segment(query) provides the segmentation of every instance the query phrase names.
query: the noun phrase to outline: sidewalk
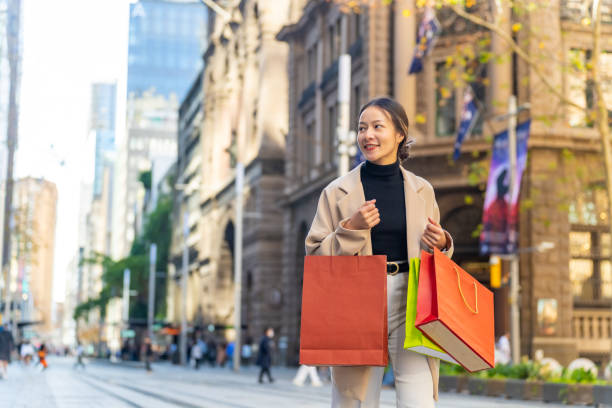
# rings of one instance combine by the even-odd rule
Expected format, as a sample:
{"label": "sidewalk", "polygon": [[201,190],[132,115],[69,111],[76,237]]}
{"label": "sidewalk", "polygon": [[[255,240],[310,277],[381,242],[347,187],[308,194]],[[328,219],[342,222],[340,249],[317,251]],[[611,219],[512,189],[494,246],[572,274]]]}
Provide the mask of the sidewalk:
{"label": "sidewalk", "polygon": [[[161,373],[169,373],[173,371],[178,371],[182,373],[191,373],[197,375],[208,376],[213,373],[221,375],[227,374],[227,375],[257,378],[259,371],[259,367],[255,365],[241,366],[240,371],[235,373],[232,366],[228,364],[223,367],[217,366],[213,367],[209,365],[201,365],[198,370],[190,366],[183,366],[171,363],[167,361],[156,361],[152,363],[152,369]],[[145,366],[144,362],[136,361],[119,361],[113,362],[107,359],[92,358],[86,360],[88,364],[94,364],[104,366],[109,366],[130,368],[144,370]],[[298,367],[272,366],[271,371],[273,378],[287,380],[291,381],[297,373]]]}
{"label": "sidewalk", "polygon": [[[153,372],[144,371],[144,365],[134,362],[111,363],[107,360],[88,360],[85,369],[74,369],[74,359],[49,357],[49,370],[42,372],[32,367],[23,367],[18,363],[13,363],[10,367],[8,380],[0,380],[0,407],[31,408],[79,408],[88,407],[121,408],[283,408],[328,408],[331,400],[331,386],[328,382],[321,387],[299,387],[291,384],[297,368],[289,367],[272,367],[272,373],[276,380],[273,384],[261,384],[257,382],[258,366],[243,367],[238,374],[228,367],[222,368],[203,367],[199,370],[174,365],[164,362],[153,363]],[[566,408],[566,405],[475,396],[464,394],[443,394],[435,407],[442,408],[489,408],[497,405],[506,408],[543,407],[550,408]],[[396,398],[394,389],[382,389],[380,408],[395,408]]]}

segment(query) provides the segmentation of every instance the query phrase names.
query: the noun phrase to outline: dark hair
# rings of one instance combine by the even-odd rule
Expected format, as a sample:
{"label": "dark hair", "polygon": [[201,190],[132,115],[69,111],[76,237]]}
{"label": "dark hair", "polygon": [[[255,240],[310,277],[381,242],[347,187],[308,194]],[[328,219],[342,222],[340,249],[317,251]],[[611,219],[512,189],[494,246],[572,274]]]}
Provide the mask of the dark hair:
{"label": "dark hair", "polygon": [[390,117],[396,130],[404,136],[398,147],[397,156],[401,164],[410,157],[410,151],[411,145],[416,141],[412,138],[408,138],[409,123],[407,115],[401,104],[393,99],[386,97],[380,97],[371,100],[361,107],[359,114],[359,116],[368,108],[373,106],[384,110]]}

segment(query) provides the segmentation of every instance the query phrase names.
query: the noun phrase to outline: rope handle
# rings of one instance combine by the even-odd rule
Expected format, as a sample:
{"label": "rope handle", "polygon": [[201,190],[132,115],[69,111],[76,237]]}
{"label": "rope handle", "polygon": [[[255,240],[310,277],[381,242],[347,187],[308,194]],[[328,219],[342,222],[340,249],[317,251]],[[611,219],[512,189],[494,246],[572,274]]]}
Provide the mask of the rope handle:
{"label": "rope handle", "polygon": [[459,271],[456,266],[453,266],[453,267],[457,274],[457,279],[459,291],[463,300],[463,301],[466,306],[472,313],[477,314],[478,314],[478,305],[477,286],[475,282],[474,281],[475,299],[475,310],[471,308],[469,304],[468,304],[462,291],[460,278]]}

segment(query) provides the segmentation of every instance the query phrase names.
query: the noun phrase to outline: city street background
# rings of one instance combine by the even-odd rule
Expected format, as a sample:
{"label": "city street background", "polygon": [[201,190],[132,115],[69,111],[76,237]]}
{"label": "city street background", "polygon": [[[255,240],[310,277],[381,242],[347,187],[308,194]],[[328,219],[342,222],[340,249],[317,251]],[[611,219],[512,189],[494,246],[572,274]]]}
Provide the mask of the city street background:
{"label": "city street background", "polygon": [[[0,407],[23,408],[172,408],[329,408],[331,400],[331,389],[329,383],[319,387],[311,387],[308,383],[302,387],[294,386],[291,381],[297,370],[292,368],[272,368],[276,381],[272,384],[258,384],[256,367],[243,368],[237,375],[227,368],[202,368],[198,371],[166,364],[154,364],[152,373],[147,374],[141,364],[116,364],[94,361],[83,370],[73,368],[74,359],[64,358],[51,358],[49,371],[41,372],[33,367],[24,367],[14,364],[9,378],[0,382]],[[499,406],[506,408],[526,408],[537,407],[556,408],[569,406],[539,402],[516,401],[459,394],[442,393],[436,408],[490,408]],[[395,407],[395,392],[388,388],[382,390],[381,408]]]}
{"label": "city street background", "polygon": [[[329,407],[330,386],[299,388],[290,383],[306,347],[323,350],[322,339],[341,339],[340,349],[374,325],[350,317],[368,315],[356,312],[373,288],[354,278],[364,295],[348,290],[343,269],[339,283],[304,287],[305,255],[385,253],[401,273],[419,253],[418,243],[432,227],[439,239],[429,242],[453,257],[458,284],[445,291],[436,286],[462,308],[439,314],[432,327],[441,322],[478,354],[478,369],[491,368],[473,375],[457,365],[441,365],[441,387],[447,391],[454,380],[484,394],[593,404],[612,401],[612,0],[0,0],[0,399],[0,406],[138,406]],[[366,195],[378,199],[382,219],[392,221],[403,202],[410,237],[393,236],[399,254],[373,244],[388,221],[373,226],[370,235],[343,231],[341,220],[357,217]],[[443,393],[438,407],[532,406],[536,403]],[[396,171],[395,195],[367,189],[367,168],[381,163]],[[399,104],[392,110],[369,106],[388,126],[382,130],[360,108],[387,95]],[[264,369],[270,362],[279,381],[272,385],[256,384],[256,367],[228,370],[255,361]],[[399,295],[388,305],[414,312],[417,297]],[[89,359],[87,370],[77,371],[58,355]],[[408,337],[420,342],[422,327],[407,314]],[[396,156],[383,139],[403,135],[405,145]],[[323,300],[340,300],[345,295],[358,307],[325,306]],[[49,356],[50,368],[43,373],[21,361],[44,361]],[[416,269],[388,280],[416,283]],[[394,390],[383,390],[383,407],[394,406]],[[193,361],[227,368],[190,370]],[[457,355],[441,338],[433,338],[447,353]],[[154,372],[145,374],[144,363],[153,361]],[[461,284],[464,277],[474,284],[474,292]],[[456,329],[442,321],[455,316]],[[353,320],[356,325],[344,330],[341,323]]]}

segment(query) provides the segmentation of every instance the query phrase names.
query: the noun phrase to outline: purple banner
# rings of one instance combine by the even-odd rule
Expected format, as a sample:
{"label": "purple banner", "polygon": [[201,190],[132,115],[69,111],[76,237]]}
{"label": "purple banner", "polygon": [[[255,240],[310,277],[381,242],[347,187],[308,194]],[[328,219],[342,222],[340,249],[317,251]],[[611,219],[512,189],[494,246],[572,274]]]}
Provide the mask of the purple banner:
{"label": "purple banner", "polygon": [[516,130],[517,140],[517,176],[515,182],[514,195],[510,198],[510,169],[508,135],[507,131],[497,134],[494,139],[491,163],[483,212],[483,227],[480,237],[480,253],[485,254],[509,254],[517,251],[518,237],[517,225],[518,221],[518,199],[522,174],[526,165],[527,153],[527,143],[529,135],[530,120],[518,125]]}

